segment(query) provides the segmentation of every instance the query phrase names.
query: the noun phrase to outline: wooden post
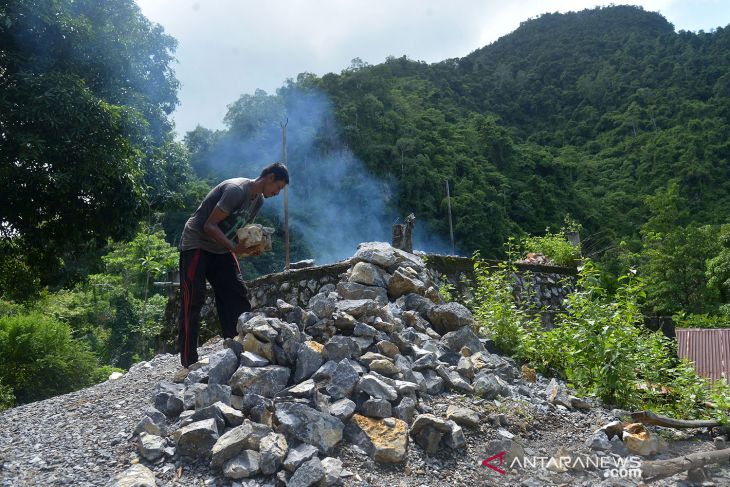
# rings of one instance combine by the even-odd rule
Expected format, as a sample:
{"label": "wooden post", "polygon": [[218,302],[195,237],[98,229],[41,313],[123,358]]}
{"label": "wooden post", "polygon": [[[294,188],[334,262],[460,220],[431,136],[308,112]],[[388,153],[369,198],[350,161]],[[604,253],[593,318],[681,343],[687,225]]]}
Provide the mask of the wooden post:
{"label": "wooden post", "polygon": [[[284,201],[284,223],[285,245],[285,270],[289,270],[290,265],[289,244],[288,212],[288,185],[285,186]],[[282,137],[283,159],[284,166],[288,164],[288,159],[286,139],[286,128],[288,124],[288,117],[286,122],[282,124]]]}
{"label": "wooden post", "polygon": [[455,255],[455,246],[453,230],[452,216],[451,209],[450,197],[449,182],[447,178],[446,183],[447,203],[448,209],[449,227],[450,233],[451,255]]}

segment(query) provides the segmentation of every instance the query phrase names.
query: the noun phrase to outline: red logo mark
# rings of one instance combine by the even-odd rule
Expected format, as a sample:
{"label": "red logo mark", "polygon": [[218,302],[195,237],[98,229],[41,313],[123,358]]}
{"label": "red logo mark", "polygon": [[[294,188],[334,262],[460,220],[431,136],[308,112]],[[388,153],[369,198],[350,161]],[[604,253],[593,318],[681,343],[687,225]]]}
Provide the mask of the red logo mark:
{"label": "red logo mark", "polygon": [[502,475],[506,474],[505,470],[497,466],[492,464],[491,462],[499,458],[499,465],[503,465],[505,454],[506,456],[506,451],[501,451],[501,452],[490,457],[482,461],[482,465],[491,469],[497,472]]}

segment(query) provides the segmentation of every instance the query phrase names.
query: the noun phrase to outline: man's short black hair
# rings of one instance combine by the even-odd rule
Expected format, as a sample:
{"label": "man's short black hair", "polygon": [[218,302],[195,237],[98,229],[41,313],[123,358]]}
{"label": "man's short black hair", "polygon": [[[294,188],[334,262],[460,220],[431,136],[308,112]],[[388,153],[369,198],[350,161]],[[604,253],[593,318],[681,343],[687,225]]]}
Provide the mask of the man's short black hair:
{"label": "man's short black hair", "polygon": [[275,162],[265,167],[259,176],[263,178],[269,174],[274,174],[274,180],[279,181],[283,180],[287,184],[289,184],[289,175],[287,167],[283,163],[279,162]]}

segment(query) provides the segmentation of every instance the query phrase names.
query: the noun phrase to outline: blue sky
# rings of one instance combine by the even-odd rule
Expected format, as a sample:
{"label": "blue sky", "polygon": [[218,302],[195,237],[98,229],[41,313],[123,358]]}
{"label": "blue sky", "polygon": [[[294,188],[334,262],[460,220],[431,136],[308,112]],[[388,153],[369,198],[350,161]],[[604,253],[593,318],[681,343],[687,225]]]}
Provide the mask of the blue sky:
{"label": "blue sky", "polygon": [[[212,129],[222,128],[226,107],[244,93],[253,93],[258,87],[272,93],[287,79],[305,71],[320,75],[343,70],[356,56],[373,65],[382,62],[390,55],[432,62],[465,55],[516,29],[520,22],[547,12],[578,10],[607,4],[603,2],[568,0],[451,0],[272,0],[264,1],[236,0],[136,0],[142,11],[149,19],[162,25],[166,32],[178,39],[176,74],[182,85],[179,94],[181,103],[173,114],[179,136],[199,124]],[[730,24],[730,0],[647,0],[631,2],[647,10],[660,12],[679,30],[708,30]]]}

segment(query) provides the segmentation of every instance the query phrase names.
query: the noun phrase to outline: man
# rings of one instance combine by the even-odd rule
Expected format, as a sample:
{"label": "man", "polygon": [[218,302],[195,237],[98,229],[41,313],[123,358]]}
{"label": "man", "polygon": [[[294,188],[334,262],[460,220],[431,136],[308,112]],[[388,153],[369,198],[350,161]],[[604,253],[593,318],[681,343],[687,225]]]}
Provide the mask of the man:
{"label": "man", "polygon": [[251,310],[246,287],[238,264],[237,255],[255,256],[261,252],[258,246],[246,247],[237,240],[236,233],[243,226],[253,222],[263,204],[263,199],[276,196],[289,181],[288,169],[282,163],[273,163],[264,168],[257,179],[237,178],[225,180],[211,190],[191,217],[186,222],[180,241],[180,262],[181,308],[178,325],[178,343],[182,365],[186,368],[198,360],[197,350],[200,321],[200,312],[205,299],[207,278],[213,288],[224,339],[236,336],[237,320],[241,313]]}

